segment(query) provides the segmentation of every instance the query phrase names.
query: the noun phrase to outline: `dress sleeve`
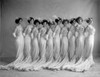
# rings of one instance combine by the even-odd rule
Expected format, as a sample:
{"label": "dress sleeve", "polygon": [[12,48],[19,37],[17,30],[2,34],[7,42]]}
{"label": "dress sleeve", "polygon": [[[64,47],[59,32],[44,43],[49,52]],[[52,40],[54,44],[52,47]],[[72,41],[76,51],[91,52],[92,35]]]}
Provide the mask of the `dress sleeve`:
{"label": "dress sleeve", "polygon": [[16,32],[17,34],[18,27],[16,27],[13,33],[13,36],[16,37]]}

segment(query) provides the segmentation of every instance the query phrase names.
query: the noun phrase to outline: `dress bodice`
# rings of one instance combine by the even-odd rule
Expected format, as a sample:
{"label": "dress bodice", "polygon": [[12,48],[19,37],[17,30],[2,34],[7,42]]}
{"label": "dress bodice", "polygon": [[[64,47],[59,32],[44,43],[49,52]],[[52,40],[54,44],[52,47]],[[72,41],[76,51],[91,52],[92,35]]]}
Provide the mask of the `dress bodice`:
{"label": "dress bodice", "polygon": [[48,34],[48,38],[51,38],[53,33],[51,29],[49,29]]}
{"label": "dress bodice", "polygon": [[75,32],[76,32],[75,26],[71,26],[70,30],[72,34],[72,36],[75,36]]}
{"label": "dress bodice", "polygon": [[66,27],[63,27],[61,31],[62,36],[67,36],[68,35],[68,31]]}
{"label": "dress bodice", "polygon": [[60,31],[60,27],[58,26],[56,26],[55,30],[55,34],[58,35],[59,35]]}
{"label": "dress bodice", "polygon": [[38,29],[35,27],[32,32],[34,37],[37,37],[38,35]]}
{"label": "dress bodice", "polygon": [[94,35],[95,33],[95,28],[91,25],[90,24],[88,28],[89,30],[89,34]]}
{"label": "dress bodice", "polygon": [[40,36],[44,37],[43,36],[45,35],[46,31],[46,29],[45,28],[41,28],[40,32]]}
{"label": "dress bodice", "polygon": [[28,25],[25,30],[27,31],[24,33],[29,34],[30,34],[32,30],[33,26],[32,25]]}
{"label": "dress bodice", "polygon": [[77,29],[77,31],[79,35],[83,35],[84,29],[84,27],[79,25]]}
{"label": "dress bodice", "polygon": [[20,25],[16,27],[15,32],[16,36],[22,35],[23,29],[21,25]]}

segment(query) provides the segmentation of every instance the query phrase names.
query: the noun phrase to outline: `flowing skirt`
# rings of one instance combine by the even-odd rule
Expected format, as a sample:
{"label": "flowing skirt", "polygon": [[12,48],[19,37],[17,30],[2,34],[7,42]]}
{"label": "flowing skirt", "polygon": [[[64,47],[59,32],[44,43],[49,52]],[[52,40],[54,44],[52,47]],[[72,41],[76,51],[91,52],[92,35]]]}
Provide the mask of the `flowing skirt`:
{"label": "flowing skirt", "polygon": [[69,55],[69,60],[71,61],[73,59],[75,52],[75,36],[73,36],[68,40],[69,44],[67,45],[69,45],[68,49]]}
{"label": "flowing skirt", "polygon": [[54,53],[53,57],[54,59],[53,62],[47,67],[50,69],[54,69],[54,66],[58,64],[61,60],[60,53],[60,38],[58,34],[57,37],[56,35],[54,39],[53,40],[54,44],[54,48],[53,52],[54,50],[53,55]]}
{"label": "flowing skirt", "polygon": [[33,68],[33,70],[38,70],[42,69],[43,66],[46,62],[46,55],[45,57],[46,51],[46,40],[45,39],[41,37],[39,41],[39,55],[40,57],[38,62],[36,62]]}
{"label": "flowing skirt", "polygon": [[79,72],[83,72],[87,70],[89,70],[90,67],[94,64],[93,57],[93,52],[92,54],[93,50],[94,42],[94,37],[95,36],[91,35],[90,36],[86,38],[85,43],[85,48],[84,46],[85,49],[83,53],[82,57],[84,61],[79,64],[75,66],[72,66],[70,69],[73,71]]}
{"label": "flowing skirt", "polygon": [[69,60],[68,53],[68,41],[67,37],[63,37],[61,40],[61,46],[60,44],[61,48],[60,54],[61,58],[61,62],[54,67],[56,70],[60,70],[64,64],[67,64]]}
{"label": "flowing skirt", "polygon": [[31,39],[29,35],[26,35],[24,39],[24,58],[22,62],[17,64],[15,68],[19,70],[22,70],[23,68],[24,67],[32,61],[31,58]]}
{"label": "flowing skirt", "polygon": [[2,64],[0,67],[2,69],[9,69],[9,66],[11,68],[16,66],[16,64],[21,63],[24,57],[23,53],[24,47],[24,39],[23,35],[19,35],[16,39],[15,43],[17,52],[15,61],[14,61],[9,64],[3,66]]}
{"label": "flowing skirt", "polygon": [[27,71],[32,70],[33,70],[33,68],[36,62],[37,63],[39,59],[39,47],[37,38],[34,38],[32,41],[32,50],[31,54],[32,62],[28,64],[24,67],[22,68]]}
{"label": "flowing skirt", "polygon": [[43,67],[44,68],[48,67],[49,64],[53,62],[53,38],[49,38],[47,42],[46,55],[45,54],[46,58],[46,62]]}

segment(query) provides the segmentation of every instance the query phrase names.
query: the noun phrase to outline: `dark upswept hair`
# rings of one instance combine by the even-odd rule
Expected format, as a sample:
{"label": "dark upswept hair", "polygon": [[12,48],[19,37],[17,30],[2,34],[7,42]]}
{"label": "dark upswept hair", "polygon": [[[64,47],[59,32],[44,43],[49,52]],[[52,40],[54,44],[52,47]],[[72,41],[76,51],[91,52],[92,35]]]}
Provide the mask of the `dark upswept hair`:
{"label": "dark upswept hair", "polygon": [[48,21],[48,24],[49,26],[52,25],[52,21]]}
{"label": "dark upswept hair", "polygon": [[69,23],[69,20],[68,19],[64,19],[62,22],[63,25],[65,22]]}
{"label": "dark upswept hair", "polygon": [[34,18],[33,17],[28,17],[30,18],[27,20],[29,24],[32,19],[34,22]]}
{"label": "dark upswept hair", "polygon": [[91,23],[93,20],[93,18],[90,18],[86,19],[87,24],[88,23]]}
{"label": "dark upswept hair", "polygon": [[76,22],[76,18],[73,18],[70,20],[70,24],[74,24],[72,23]]}
{"label": "dark upswept hair", "polygon": [[34,22],[35,26],[36,24],[37,23],[41,24],[41,22],[37,19],[35,19]]}
{"label": "dark upswept hair", "polygon": [[79,23],[79,20],[83,21],[83,18],[79,16],[79,17],[76,18],[76,22]]}
{"label": "dark upswept hair", "polygon": [[59,17],[55,19],[55,23],[56,21],[57,25],[60,20],[62,22],[63,21],[62,18]]}
{"label": "dark upswept hair", "polygon": [[48,20],[44,19],[45,20],[42,20],[41,24],[42,22],[42,26],[45,22],[48,24],[49,24]]}
{"label": "dark upswept hair", "polygon": [[15,23],[18,24],[20,24],[20,20],[24,20],[20,17],[16,19],[15,18]]}

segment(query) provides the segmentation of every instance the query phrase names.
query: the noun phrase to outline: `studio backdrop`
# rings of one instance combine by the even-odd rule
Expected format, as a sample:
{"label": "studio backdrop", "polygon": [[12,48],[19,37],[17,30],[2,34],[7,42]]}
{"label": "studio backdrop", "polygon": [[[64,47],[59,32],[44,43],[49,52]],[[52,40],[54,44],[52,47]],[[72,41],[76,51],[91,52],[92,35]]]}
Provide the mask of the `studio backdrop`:
{"label": "studio backdrop", "polygon": [[[100,27],[99,23],[100,17],[99,12],[100,14],[99,6],[100,8],[99,3],[100,3],[99,0],[3,0],[1,1],[0,16],[1,14],[0,18],[1,22],[0,29],[0,49],[1,49],[0,53],[0,57],[15,57],[16,55],[15,39],[14,38],[12,34],[16,25],[15,22],[16,17],[20,17],[27,18],[31,16],[37,18],[52,18],[53,15],[55,15],[59,16],[63,18],[69,18],[67,19],[79,16],[82,16],[84,19],[89,17],[93,17],[94,21],[94,23],[93,25],[96,29],[95,39],[94,52],[93,50],[94,57],[99,56],[100,51],[99,50],[100,46],[99,48],[100,42],[100,36],[99,32]],[[25,26],[25,23],[22,24]]]}

